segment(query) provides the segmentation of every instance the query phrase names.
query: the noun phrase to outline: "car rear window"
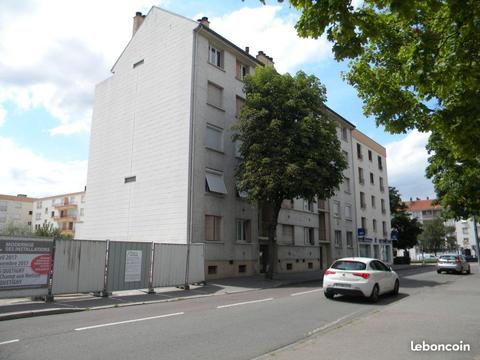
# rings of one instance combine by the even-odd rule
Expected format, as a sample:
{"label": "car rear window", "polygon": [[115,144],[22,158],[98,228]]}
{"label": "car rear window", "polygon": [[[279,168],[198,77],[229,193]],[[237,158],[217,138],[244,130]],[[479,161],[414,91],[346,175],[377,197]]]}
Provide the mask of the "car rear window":
{"label": "car rear window", "polygon": [[456,260],[457,256],[453,255],[444,255],[446,256],[442,256],[441,255],[440,260]]}
{"label": "car rear window", "polygon": [[341,270],[365,270],[366,268],[366,264],[362,262],[354,261],[340,260],[342,261],[336,261],[331,267],[331,268]]}

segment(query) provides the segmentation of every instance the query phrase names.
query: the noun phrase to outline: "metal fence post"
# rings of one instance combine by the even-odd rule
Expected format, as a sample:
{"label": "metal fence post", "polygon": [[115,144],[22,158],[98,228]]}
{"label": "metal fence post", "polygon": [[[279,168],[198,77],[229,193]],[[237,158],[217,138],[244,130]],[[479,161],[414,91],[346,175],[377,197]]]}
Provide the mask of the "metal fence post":
{"label": "metal fence post", "polygon": [[156,294],[154,289],[153,286],[153,273],[154,269],[155,253],[155,245],[153,241],[151,244],[151,251],[150,264],[149,283],[148,294]]}
{"label": "metal fence post", "polygon": [[48,293],[45,298],[45,302],[48,303],[53,303],[54,301],[54,296],[52,291],[53,285],[53,277],[54,261],[56,245],[56,237],[53,237],[53,245],[51,251],[51,259],[50,270],[48,274]]}
{"label": "metal fence post", "polygon": [[106,242],[105,260],[104,279],[104,285],[101,294],[102,297],[107,297],[110,295],[111,295],[108,291],[107,287],[108,281],[108,266],[109,254],[110,244],[110,240],[107,239]]}

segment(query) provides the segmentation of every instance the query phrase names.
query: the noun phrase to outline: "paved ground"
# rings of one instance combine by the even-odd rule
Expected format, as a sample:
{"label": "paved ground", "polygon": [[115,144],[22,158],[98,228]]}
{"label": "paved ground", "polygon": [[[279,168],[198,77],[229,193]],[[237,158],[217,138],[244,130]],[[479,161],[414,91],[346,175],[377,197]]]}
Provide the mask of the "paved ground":
{"label": "paved ground", "polygon": [[[347,328],[364,319],[374,319],[377,314],[398,308],[397,311],[408,311],[402,305],[415,298],[429,302],[423,295],[436,288],[462,287],[463,282],[477,281],[476,275],[462,277],[445,275],[439,276],[428,268],[401,271],[403,287],[400,297],[385,297],[377,304],[373,305],[361,300],[348,300],[330,301],[324,298],[320,281],[310,283],[176,301],[138,306],[133,306],[14,320],[0,322],[0,359],[131,359],[251,359],[304,339],[309,336],[312,340],[333,334],[329,330],[353,321]],[[337,346],[346,347],[366,337],[371,346],[377,346],[379,342],[362,327],[347,339],[343,339]],[[309,354],[301,352],[293,354],[282,352],[274,354],[283,358],[320,358],[329,354],[323,344],[321,349]],[[390,334],[389,342],[402,346],[402,339]],[[354,358],[381,358],[376,356],[361,357],[349,355]],[[437,327],[429,324],[429,332]]]}
{"label": "paved ground", "polygon": [[[472,265],[475,274],[469,276],[428,273],[412,276],[405,276],[402,280],[402,293],[410,295],[402,299],[365,316],[360,316],[351,321],[329,329],[314,336],[261,357],[262,360],[275,359],[294,359],[298,360],[319,358],[326,359],[392,359],[480,359],[480,276],[477,265]],[[411,351],[412,341],[414,345],[424,343],[431,344],[471,344],[471,352],[427,352]]]}

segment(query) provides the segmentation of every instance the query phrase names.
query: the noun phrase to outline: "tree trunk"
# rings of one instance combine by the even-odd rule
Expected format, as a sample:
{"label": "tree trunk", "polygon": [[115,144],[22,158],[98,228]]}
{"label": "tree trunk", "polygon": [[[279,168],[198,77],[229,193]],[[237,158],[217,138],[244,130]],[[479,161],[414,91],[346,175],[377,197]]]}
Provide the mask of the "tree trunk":
{"label": "tree trunk", "polygon": [[268,270],[266,273],[266,279],[272,279],[275,271],[275,266],[277,262],[277,251],[276,234],[276,230],[278,222],[278,217],[281,206],[281,201],[279,204],[267,205],[269,207],[268,232],[269,256],[269,263]]}

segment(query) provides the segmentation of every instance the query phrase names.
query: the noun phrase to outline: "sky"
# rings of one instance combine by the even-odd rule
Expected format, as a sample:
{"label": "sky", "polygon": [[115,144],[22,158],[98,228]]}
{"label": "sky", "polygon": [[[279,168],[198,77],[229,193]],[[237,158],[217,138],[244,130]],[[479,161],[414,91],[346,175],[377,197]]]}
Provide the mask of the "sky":
{"label": "sky", "polygon": [[[327,88],[327,105],[356,125],[358,129],[387,148],[387,161],[389,184],[398,188],[404,199],[411,197],[434,197],[433,184],[424,176],[428,155],[424,147],[429,135],[413,131],[407,134],[391,135],[376,127],[374,118],[365,118],[362,112],[362,102],[358,97],[355,89],[342,80],[341,73],[348,70],[347,63],[337,63],[332,56],[331,45],[324,37],[317,39],[300,39],[293,26],[300,15],[285,1],[281,4],[276,1],[269,1],[263,6],[259,0],[104,0],[100,1],[88,0],[79,1],[67,0],[1,0],[0,5],[0,194],[21,194],[38,197],[81,191],[86,184],[90,125],[96,84],[111,75],[110,69],[130,39],[134,13],[141,10],[145,15],[152,6],[158,6],[195,20],[203,16],[209,17],[211,28],[242,48],[249,45],[252,55],[261,50],[273,57],[277,71],[293,73],[299,70],[316,75]],[[353,0],[354,6],[359,6],[362,0]]]}

